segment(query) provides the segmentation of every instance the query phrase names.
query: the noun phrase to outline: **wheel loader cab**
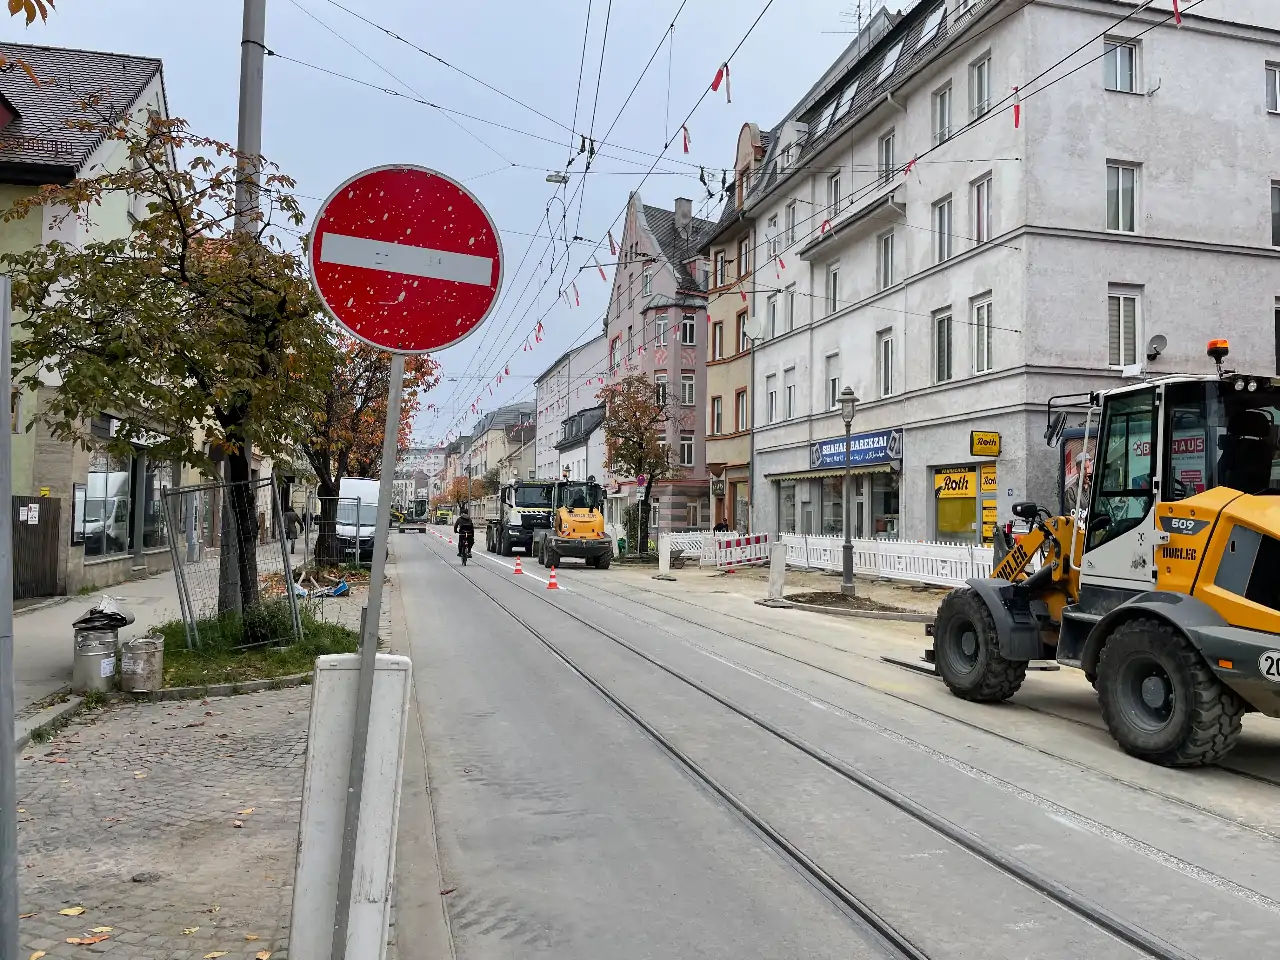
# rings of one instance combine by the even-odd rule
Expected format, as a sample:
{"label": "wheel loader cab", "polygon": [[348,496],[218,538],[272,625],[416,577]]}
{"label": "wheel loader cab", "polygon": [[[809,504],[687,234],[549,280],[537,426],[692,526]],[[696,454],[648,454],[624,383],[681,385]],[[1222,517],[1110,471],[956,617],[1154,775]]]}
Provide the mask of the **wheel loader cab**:
{"label": "wheel loader cab", "polygon": [[[1221,373],[1217,376],[1171,376],[1094,395],[1086,427],[1086,450],[1096,441],[1090,470],[1081,470],[1079,502],[1089,506],[1073,516],[1042,520],[1035,504],[1017,503],[1013,515],[1032,522],[1032,531],[1001,560],[993,579],[974,580],[942,602],[933,630],[936,668],[954,694],[972,700],[1000,700],[1012,695],[1022,683],[1028,660],[1053,656],[1061,663],[1082,668],[1096,687],[1106,724],[1124,750],[1150,761],[1173,766],[1209,763],[1228,753],[1240,731],[1240,716],[1249,709],[1280,717],[1280,541],[1280,380]],[[1226,344],[1209,350],[1220,366]],[[1042,569],[1030,573],[1038,551]]]}

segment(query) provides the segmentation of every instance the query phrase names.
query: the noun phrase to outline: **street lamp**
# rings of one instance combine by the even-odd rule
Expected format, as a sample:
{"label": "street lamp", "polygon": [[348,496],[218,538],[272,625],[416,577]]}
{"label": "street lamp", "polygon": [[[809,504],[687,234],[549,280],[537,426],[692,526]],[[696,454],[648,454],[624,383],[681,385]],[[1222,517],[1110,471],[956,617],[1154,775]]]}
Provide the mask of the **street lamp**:
{"label": "street lamp", "polygon": [[851,387],[845,386],[839,397],[841,413],[845,428],[843,503],[843,520],[844,534],[841,593],[848,596],[855,596],[855,590],[852,577],[853,561],[853,549],[851,541],[851,466],[850,462],[851,444],[851,428],[856,410],[857,397]]}

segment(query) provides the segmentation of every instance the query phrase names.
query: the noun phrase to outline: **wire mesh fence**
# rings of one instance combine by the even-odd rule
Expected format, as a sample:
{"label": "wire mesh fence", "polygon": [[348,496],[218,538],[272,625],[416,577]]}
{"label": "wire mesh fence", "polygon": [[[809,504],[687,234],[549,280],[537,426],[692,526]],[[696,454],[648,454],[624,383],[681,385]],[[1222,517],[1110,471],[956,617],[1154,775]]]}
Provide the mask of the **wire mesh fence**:
{"label": "wire mesh fence", "polygon": [[377,516],[377,502],[351,497],[323,498],[317,498],[318,512],[303,519],[301,534],[304,566],[314,560],[319,566],[339,565],[369,568],[372,564]]}
{"label": "wire mesh fence", "polygon": [[301,627],[293,580],[285,520],[275,485],[270,478],[240,483],[217,482],[164,490],[164,503],[176,583],[189,647],[218,643],[234,646],[284,646],[301,638]]}

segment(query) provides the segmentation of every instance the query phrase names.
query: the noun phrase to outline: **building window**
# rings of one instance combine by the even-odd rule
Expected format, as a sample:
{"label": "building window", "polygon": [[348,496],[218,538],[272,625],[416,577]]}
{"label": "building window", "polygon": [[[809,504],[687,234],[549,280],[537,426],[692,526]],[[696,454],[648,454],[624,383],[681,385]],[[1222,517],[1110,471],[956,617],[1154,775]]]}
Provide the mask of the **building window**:
{"label": "building window", "polygon": [[21,432],[21,388],[11,388],[11,433],[16,435]]}
{"label": "building window", "polygon": [[711,360],[717,360],[722,359],[723,355],[723,323],[717,322],[712,325],[711,350]]}
{"label": "building window", "polygon": [[1280,248],[1280,183],[1273,183],[1271,190],[1272,224],[1272,245]]}
{"label": "building window", "polygon": [[974,369],[976,373],[990,372],[994,368],[993,359],[993,350],[992,301],[988,298],[976,301],[973,305],[974,350]]}
{"label": "building window", "polygon": [[827,179],[827,202],[829,215],[834,216],[840,212],[842,196],[841,193],[841,178],[839,172],[830,175]]}
{"label": "building window", "polygon": [[748,416],[747,393],[746,389],[741,389],[735,392],[735,432],[741,432],[747,430],[749,425]]}
{"label": "building window", "polygon": [[891,333],[883,333],[878,339],[877,347],[878,369],[878,381],[879,393],[881,397],[888,397],[892,395],[894,387],[893,364],[894,359],[893,338]]}
{"label": "building window", "polygon": [[795,367],[784,369],[784,419],[789,420],[793,418],[796,414],[795,399]]}
{"label": "building window", "polygon": [[696,345],[696,331],[695,316],[690,314],[684,314],[682,319],[681,330],[681,344],[685,346],[691,346]]}
{"label": "building window", "polygon": [[934,383],[942,383],[948,381],[952,378],[952,359],[953,355],[952,334],[952,317],[950,313],[934,316]]}
{"label": "building window", "polygon": [[[679,450],[680,458],[680,465],[684,467],[690,467],[694,466],[694,437],[692,433],[681,433]],[[695,510],[698,505],[694,505]]]}
{"label": "building window", "polygon": [[667,326],[668,322],[666,316],[664,315],[657,318],[656,323],[657,330],[656,333],[656,346],[663,347],[667,347]]}
{"label": "building window", "polygon": [[701,505],[698,501],[686,504],[686,524],[689,528],[698,529],[702,526],[700,517],[701,511]]}
{"label": "building window", "polygon": [[1133,166],[1110,163],[1107,166],[1107,229],[1113,231],[1134,232],[1136,217],[1136,187],[1137,169]]}
{"label": "building window", "polygon": [[839,308],[839,291],[840,265],[837,261],[828,265],[826,273],[826,284],[825,288],[826,312],[829,316]]}
{"label": "building window", "polygon": [[1114,293],[1109,296],[1108,329],[1108,364],[1112,367],[1122,367],[1134,364],[1138,361],[1136,349],[1138,340],[1139,306],[1138,295]]}
{"label": "building window", "polygon": [[743,310],[736,316],[737,352],[740,353],[746,352],[749,348],[750,342],[747,332],[747,311]]}
{"label": "building window", "polygon": [[713,397],[711,403],[709,430],[709,434],[713,436],[718,436],[723,432],[722,425],[722,420],[723,414],[721,397]]}
{"label": "building window", "polygon": [[880,83],[887,79],[893,72],[903,47],[903,42],[899,40],[886,54],[877,77],[876,84]]}
{"label": "building window", "polygon": [[172,464],[167,462],[156,463],[148,456],[145,461],[144,494],[143,549],[154,549],[168,546],[167,525],[164,512],[163,490],[173,488]]}
{"label": "building window", "polygon": [[681,404],[685,406],[693,406],[695,403],[695,375],[692,373],[683,373],[681,376]]}
{"label": "building window", "polygon": [[891,130],[880,138],[878,142],[877,154],[879,170],[882,181],[887,183],[893,180],[896,172],[895,165],[895,132]]}
{"label": "building window", "polygon": [[96,449],[92,454],[88,471],[86,495],[81,515],[74,518],[74,524],[83,541],[86,559],[125,554],[130,550],[132,518],[131,484],[134,462],[132,457],[122,458]]}
{"label": "building window", "polygon": [[767,249],[769,258],[773,259],[777,258],[779,251],[778,222],[776,214],[768,219],[766,231],[767,241]]}
{"label": "building window", "polygon": [[795,244],[796,240],[797,208],[796,202],[793,201],[787,205],[784,212],[785,218],[785,228],[786,232],[785,243],[789,247]]}
{"label": "building window", "polygon": [[610,342],[609,362],[610,370],[616,370],[619,364],[620,338],[616,337]]}
{"label": "building window", "polygon": [[976,119],[984,115],[991,109],[991,59],[988,55],[970,65],[970,104],[972,117]]}
{"label": "building window", "polygon": [[785,289],[785,328],[786,332],[794,331],[795,323],[796,290],[794,284],[790,284]]}
{"label": "building window", "polygon": [[746,276],[750,271],[750,254],[751,248],[749,238],[745,237],[739,241],[738,250],[737,277],[741,278]]}
{"label": "building window", "polygon": [[724,251],[717,251],[714,255],[714,281],[716,286],[723,286],[726,281],[726,257]]}
{"label": "building window", "polygon": [[772,339],[778,335],[777,323],[778,317],[778,299],[776,294],[767,297],[766,308],[767,329],[769,338]]}
{"label": "building window", "polygon": [[992,177],[988,175],[973,183],[971,188],[972,198],[973,240],[975,244],[985,243],[991,239],[992,233]]}
{"label": "building window", "polygon": [[667,403],[667,373],[655,373],[655,402],[660,406],[665,406]]}
{"label": "building window", "polygon": [[921,34],[917,42],[917,50],[921,47],[936,35],[941,24],[941,21],[945,11],[945,4],[939,6],[932,11],[922,27]]}
{"label": "building window", "polygon": [[878,288],[883,291],[894,284],[894,234],[890,232],[878,237],[877,250],[877,270]]}
{"label": "building window", "polygon": [[770,424],[774,423],[777,417],[777,402],[776,375],[767,375],[766,380],[766,423]]}
{"label": "building window", "polygon": [[781,164],[784,169],[791,165],[793,156],[792,151],[792,145],[790,144],[783,148],[781,155]]}
{"label": "building window", "polygon": [[827,409],[832,410],[839,408],[840,381],[839,366],[839,354],[833,354],[826,357],[826,393]]}
{"label": "building window", "polygon": [[1280,66],[1269,64],[1266,68],[1266,105],[1269,113],[1280,113]]}
{"label": "building window", "polygon": [[633,273],[628,275],[627,296],[627,304],[629,310],[633,307],[633,291],[634,277]]}
{"label": "building window", "polygon": [[936,202],[933,206],[933,221],[935,262],[941,263],[951,258],[953,254],[953,209],[952,198],[948,196]]}
{"label": "building window", "polygon": [[948,85],[935,93],[933,97],[933,139],[935,145],[943,143],[952,135],[952,89],[949,83]]}
{"label": "building window", "polygon": [[629,361],[633,353],[633,325],[627,325],[626,342],[626,356]]}
{"label": "building window", "polygon": [[1105,40],[1104,67],[1104,80],[1105,88],[1110,91],[1133,93],[1137,92],[1138,86],[1137,55],[1137,44],[1112,40]]}
{"label": "building window", "polygon": [[642,295],[647,297],[652,295],[652,272],[646,268],[642,274]]}

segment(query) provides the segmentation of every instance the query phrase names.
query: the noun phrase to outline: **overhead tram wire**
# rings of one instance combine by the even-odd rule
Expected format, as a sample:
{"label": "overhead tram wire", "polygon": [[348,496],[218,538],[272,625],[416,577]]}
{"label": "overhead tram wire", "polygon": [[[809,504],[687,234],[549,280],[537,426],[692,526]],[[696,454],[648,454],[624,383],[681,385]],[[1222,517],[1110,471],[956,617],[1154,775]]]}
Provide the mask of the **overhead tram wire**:
{"label": "overhead tram wire", "polygon": [[[591,116],[588,132],[589,146],[584,170],[589,170],[593,161],[595,152],[594,129],[599,103],[603,71],[606,55],[613,0],[608,0],[601,44],[600,56]],[[584,178],[579,192],[578,212],[574,230],[574,237],[579,234],[586,191],[586,182]]]}

